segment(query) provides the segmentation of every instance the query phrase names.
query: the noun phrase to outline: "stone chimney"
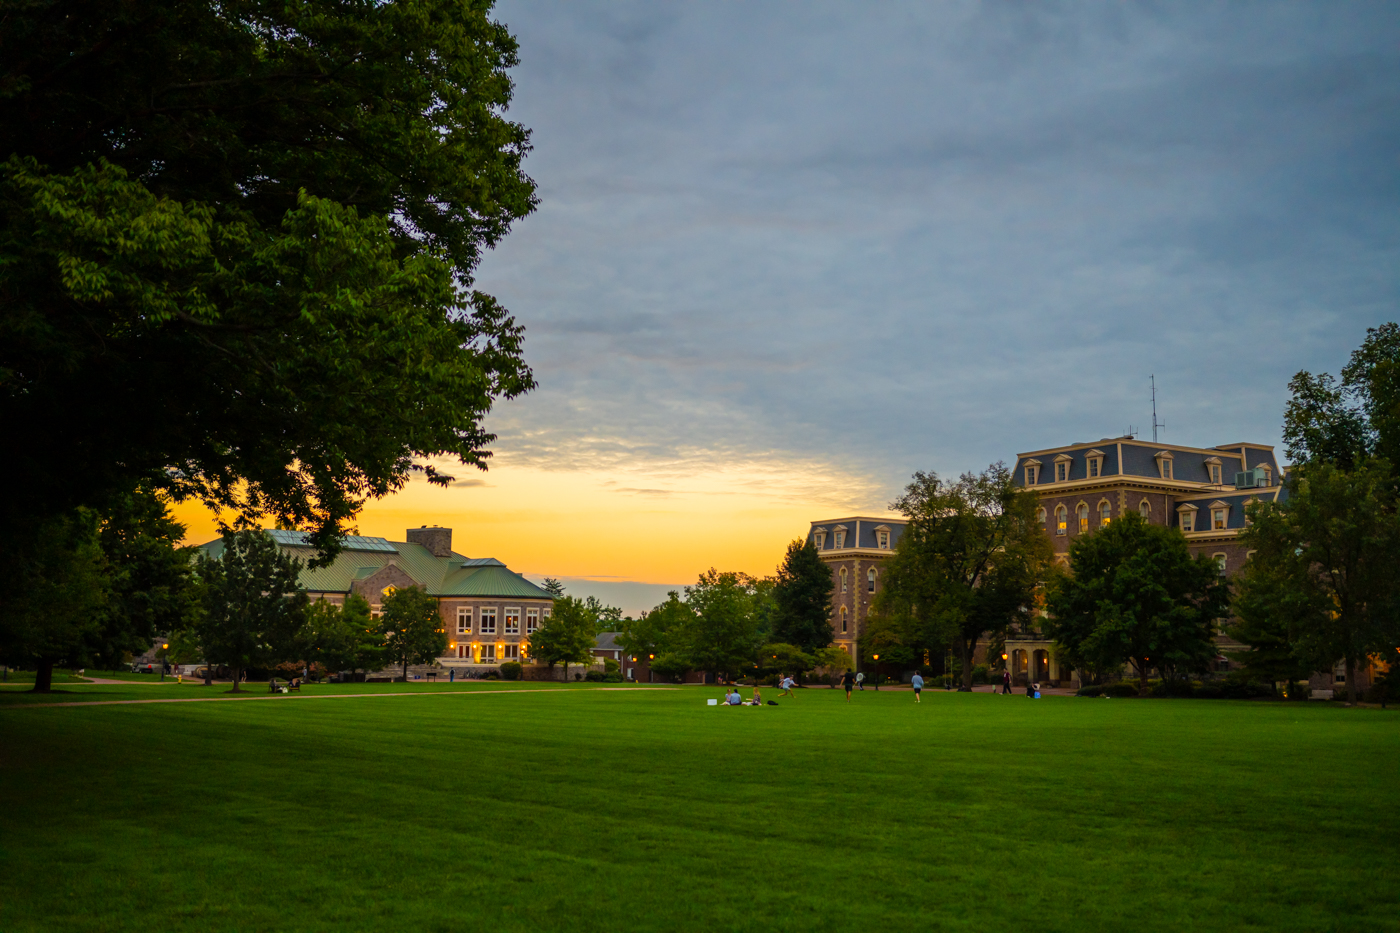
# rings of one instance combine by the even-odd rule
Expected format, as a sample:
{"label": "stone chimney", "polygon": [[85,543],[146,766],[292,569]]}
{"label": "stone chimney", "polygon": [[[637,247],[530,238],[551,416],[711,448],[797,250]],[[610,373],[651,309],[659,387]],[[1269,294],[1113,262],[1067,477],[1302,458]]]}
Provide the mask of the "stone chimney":
{"label": "stone chimney", "polygon": [[406,534],[407,542],[421,545],[436,557],[445,558],[452,556],[452,529],[443,527],[425,525],[415,529],[407,529]]}

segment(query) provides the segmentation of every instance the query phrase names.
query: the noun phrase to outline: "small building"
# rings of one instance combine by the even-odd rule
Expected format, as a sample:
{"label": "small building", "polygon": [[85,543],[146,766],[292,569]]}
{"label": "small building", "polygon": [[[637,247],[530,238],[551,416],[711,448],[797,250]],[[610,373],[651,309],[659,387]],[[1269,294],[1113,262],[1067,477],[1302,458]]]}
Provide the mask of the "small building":
{"label": "small building", "polygon": [[[353,592],[368,600],[374,617],[381,612],[383,599],[399,587],[420,586],[436,598],[449,644],[448,653],[438,660],[446,666],[494,665],[528,657],[529,637],[552,612],[554,596],[494,558],[469,558],[452,550],[452,529],[427,525],[405,531],[405,541],[396,542],[378,537],[350,536],[343,539],[343,549],[328,566],[313,568],[308,563],[318,555],[303,531],[267,530],[282,551],[303,560],[300,582],[311,598],[341,604]],[[214,557],[222,551],[222,539],[202,546]]]}

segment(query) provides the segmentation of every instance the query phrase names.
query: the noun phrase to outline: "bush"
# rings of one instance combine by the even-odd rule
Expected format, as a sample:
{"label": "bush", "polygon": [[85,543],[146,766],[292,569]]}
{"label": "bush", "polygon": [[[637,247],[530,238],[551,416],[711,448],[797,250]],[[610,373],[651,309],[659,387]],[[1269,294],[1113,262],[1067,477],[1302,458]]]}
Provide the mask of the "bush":
{"label": "bush", "polygon": [[974,684],[985,684],[989,682],[989,675],[990,673],[988,664],[979,664],[974,666],[972,672]]}
{"label": "bush", "polygon": [[483,676],[483,679],[492,680],[497,680],[501,679],[501,672],[494,670],[486,672]]}
{"label": "bush", "polygon": [[1103,685],[1087,685],[1081,687],[1076,694],[1077,696],[1090,697],[1100,697],[1104,691]]}
{"label": "bush", "polygon": [[602,671],[594,670],[589,670],[586,674],[585,679],[589,682],[604,682],[605,675]]}
{"label": "bush", "polygon": [[619,663],[616,659],[606,658],[604,660],[604,670],[605,674],[611,674],[620,673],[621,668]]}
{"label": "bush", "polygon": [[1190,698],[1195,695],[1195,689],[1191,681],[1179,679],[1166,679],[1158,682],[1150,688],[1149,696],[1157,697]]}
{"label": "bush", "polygon": [[1114,698],[1127,698],[1139,696],[1138,686],[1134,683],[1124,681],[1121,681],[1103,686],[1102,695]]}
{"label": "bush", "polygon": [[520,680],[522,675],[523,668],[520,662],[512,661],[501,663],[499,672],[501,677],[506,680],[513,681]]}
{"label": "bush", "polygon": [[621,674],[614,671],[607,674],[602,678],[604,682],[611,683],[619,683],[623,682],[623,678]]}
{"label": "bush", "polygon": [[1246,699],[1271,698],[1278,695],[1271,685],[1253,682],[1225,681],[1202,684],[1195,692],[1195,697],[1203,699]]}
{"label": "bush", "polygon": [[582,674],[578,672],[574,672],[573,676],[575,681],[580,681],[584,678]]}

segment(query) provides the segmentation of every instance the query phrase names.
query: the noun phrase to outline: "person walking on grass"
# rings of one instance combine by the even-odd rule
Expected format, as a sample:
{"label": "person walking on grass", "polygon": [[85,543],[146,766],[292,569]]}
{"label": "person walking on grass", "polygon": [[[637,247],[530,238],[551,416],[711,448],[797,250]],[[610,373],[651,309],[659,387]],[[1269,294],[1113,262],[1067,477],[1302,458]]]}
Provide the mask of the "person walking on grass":
{"label": "person walking on grass", "polygon": [[1001,693],[1004,695],[1009,695],[1012,693],[1011,686],[1011,676],[1008,670],[1003,670],[1003,681]]}
{"label": "person walking on grass", "polygon": [[792,697],[793,695],[792,691],[794,683],[792,676],[784,675],[781,685],[782,691],[781,696]]}
{"label": "person walking on grass", "polygon": [[855,684],[856,676],[852,671],[846,671],[842,677],[842,684],[845,691],[845,699],[848,704],[851,698],[851,694]]}
{"label": "person walking on grass", "polygon": [[921,692],[924,685],[924,681],[921,675],[916,672],[913,676],[911,682],[913,688],[916,704],[921,702]]}

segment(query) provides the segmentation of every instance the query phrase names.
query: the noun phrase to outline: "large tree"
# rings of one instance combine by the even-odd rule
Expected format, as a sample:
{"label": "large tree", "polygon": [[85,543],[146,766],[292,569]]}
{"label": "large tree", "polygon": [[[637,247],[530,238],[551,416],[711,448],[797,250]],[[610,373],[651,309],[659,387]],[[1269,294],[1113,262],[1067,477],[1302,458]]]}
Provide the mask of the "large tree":
{"label": "large tree", "polygon": [[82,467],[82,482],[44,456],[0,457],[0,483],[25,492],[0,502],[0,536],[153,482],[174,492],[310,528],[327,553],[364,500],[400,488],[417,466],[442,483],[428,459],[445,455],[482,468],[492,439],[480,426],[494,399],[526,392],[534,383],[520,356],[522,330],[490,296],[470,290],[478,258],[535,206],[534,184],[521,170],[529,132],[505,118],[517,45],[481,0],[403,0],[393,3],[118,0],[38,0],[9,7],[0,23],[0,421],[31,450],[58,451]]}
{"label": "large tree", "polygon": [[1034,591],[1049,573],[1053,549],[1035,520],[1035,495],[1016,487],[1006,466],[997,462],[980,474],[965,473],[955,482],[946,482],[933,473],[919,472],[891,507],[909,520],[891,559],[886,564],[867,630],[877,637],[862,638],[862,654],[871,661],[875,652],[907,663],[926,651],[952,644],[962,662],[962,691],[972,690],[972,657],[979,639],[1014,624],[1031,625],[1036,615]]}
{"label": "large tree", "polygon": [[1253,551],[1240,582],[1236,610],[1246,625],[1266,626],[1277,639],[1280,629],[1286,631],[1293,655],[1314,670],[1329,670],[1339,658],[1345,662],[1349,702],[1357,701],[1356,670],[1371,653],[1390,659],[1400,636],[1400,577],[1400,518],[1394,509],[1394,475],[1385,459],[1366,459],[1349,470],[1318,460],[1295,469],[1287,479],[1287,497],[1280,503],[1257,503],[1249,507],[1250,524],[1241,535],[1242,543]]}
{"label": "large tree", "polygon": [[689,670],[688,661],[677,652],[679,637],[693,620],[694,612],[677,591],[670,591],[667,600],[635,619],[628,618],[622,621],[617,641],[625,650],[647,664],[650,671],[668,677]]}
{"label": "large tree", "polygon": [[759,627],[756,609],[757,581],[743,573],[720,572],[712,568],[699,576],[696,584],[686,588],[686,601],[693,614],[677,638],[677,651],[688,663],[690,669],[703,671],[716,676],[731,675],[751,669],[766,641]]}
{"label": "large tree", "polygon": [[409,664],[429,664],[446,653],[448,641],[436,599],[420,586],[399,587],[383,600],[380,620],[385,657],[402,665],[402,677],[406,682]]}
{"label": "large tree", "polygon": [[1383,457],[1393,465],[1400,462],[1400,324],[1390,323],[1368,330],[1368,336],[1341,371],[1340,380],[1326,373],[1298,372],[1290,382],[1290,398],[1285,410],[1283,433],[1287,454],[1296,463],[1327,462],[1349,471],[1371,457]]}
{"label": "large tree", "polygon": [[250,668],[270,667],[294,654],[296,636],[302,628],[308,606],[307,594],[299,587],[300,561],[282,551],[267,532],[259,530],[226,531],[213,551],[200,554],[195,569],[202,586],[204,607],[194,629],[207,663],[227,665],[233,671],[234,691],[239,691],[243,673]]}
{"label": "large tree", "polygon": [[1049,589],[1045,629],[1062,652],[1076,663],[1102,672],[1131,662],[1139,678],[1139,692],[1146,693],[1149,670],[1155,668],[1168,678],[1207,670],[1217,651],[1214,641],[1215,629],[1228,610],[1228,588],[1215,561],[1203,555],[1193,557],[1180,530],[1151,524],[1131,512],[1108,525],[1074,539],[1070,548],[1070,573],[1056,578]]}
{"label": "large tree", "polygon": [[593,657],[592,651],[596,644],[597,616],[585,601],[568,596],[555,599],[551,616],[544,620],[529,641],[529,657],[546,664],[552,669],[555,664],[563,664],[565,678],[567,681],[569,664],[587,664]]}
{"label": "large tree", "polygon": [[794,645],[806,652],[813,652],[830,645],[833,639],[831,620],[831,599],[834,585],[830,569],[821,561],[819,551],[810,540],[796,539],[789,544],[783,562],[779,567],[773,592],[776,605],[772,635],[776,642]]}

